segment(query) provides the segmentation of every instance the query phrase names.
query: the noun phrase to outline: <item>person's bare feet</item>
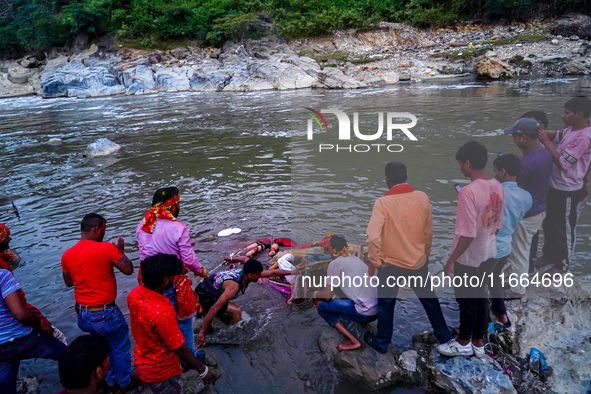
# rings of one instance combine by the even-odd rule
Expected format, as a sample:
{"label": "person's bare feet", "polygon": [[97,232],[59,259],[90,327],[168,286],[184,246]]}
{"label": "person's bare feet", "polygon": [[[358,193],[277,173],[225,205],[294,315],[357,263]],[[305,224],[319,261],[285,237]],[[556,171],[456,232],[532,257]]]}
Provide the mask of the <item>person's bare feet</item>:
{"label": "person's bare feet", "polygon": [[357,349],[361,347],[361,342],[357,340],[353,341],[346,339],[338,345],[337,346],[337,350],[342,351],[352,350]]}

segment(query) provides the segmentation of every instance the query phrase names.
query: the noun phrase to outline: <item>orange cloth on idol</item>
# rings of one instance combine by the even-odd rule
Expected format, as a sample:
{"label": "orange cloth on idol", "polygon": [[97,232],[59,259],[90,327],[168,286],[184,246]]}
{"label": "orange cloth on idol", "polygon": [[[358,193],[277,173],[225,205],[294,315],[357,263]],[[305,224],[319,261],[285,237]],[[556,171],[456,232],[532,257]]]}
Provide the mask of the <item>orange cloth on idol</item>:
{"label": "orange cloth on idol", "polygon": [[154,206],[148,210],[145,216],[143,225],[142,230],[148,233],[153,233],[154,226],[158,218],[163,218],[175,221],[176,219],[169,210],[180,201],[180,195],[176,195],[164,203],[159,203]]}

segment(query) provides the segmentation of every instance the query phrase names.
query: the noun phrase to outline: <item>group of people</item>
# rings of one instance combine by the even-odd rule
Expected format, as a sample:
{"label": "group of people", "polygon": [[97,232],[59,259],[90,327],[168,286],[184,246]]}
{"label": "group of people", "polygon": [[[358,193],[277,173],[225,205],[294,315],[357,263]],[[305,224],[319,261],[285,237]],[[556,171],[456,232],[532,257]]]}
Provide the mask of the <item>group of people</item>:
{"label": "group of people", "polygon": [[[65,393],[94,393],[102,381],[113,391],[129,392],[142,380],[154,393],[182,393],[182,370],[195,369],[205,383],[215,383],[215,375],[203,364],[204,352],[197,349],[206,344],[206,335],[213,319],[217,317],[229,324],[241,320],[241,308],[232,301],[262,277],[298,275],[305,267],[292,267],[293,255],[276,269],[264,270],[260,262],[251,258],[240,268],[225,270],[209,275],[195,254],[187,227],[179,221],[180,197],[178,188],[168,187],[155,191],[151,207],[136,228],[140,259],[138,285],[127,296],[137,375],[132,374],[129,326],[116,302],[117,288],[114,268],[126,275],[134,274],[133,264],[126,255],[124,238],[119,237],[115,243],[103,242],[107,226],[107,219],[93,212],[82,218],[80,240],[63,254],[61,264],[65,286],[74,287],[75,309],[78,327],[87,333],[66,346],[65,336],[48,321],[38,309],[28,303],[10,268],[10,230],[0,223],[0,393],[14,393],[20,360],[40,357],[59,360],[59,372]],[[493,162],[495,178],[490,178],[484,171],[489,157],[486,147],[474,140],[465,144],[455,154],[460,170],[472,182],[459,191],[454,237],[449,258],[444,267],[445,275],[476,276],[491,272],[497,274],[507,265],[517,275],[529,272],[530,245],[535,234],[543,227],[545,241],[543,261],[552,264],[551,273],[566,273],[574,246],[575,225],[586,196],[586,178],[591,160],[591,130],[587,123],[591,109],[591,100],[578,96],[566,102],[563,117],[566,128],[555,132],[547,131],[547,119],[540,110],[526,113],[504,133],[511,134],[524,155],[521,159],[513,154],[499,155]],[[386,194],[375,202],[366,232],[369,265],[350,253],[345,237],[333,235],[327,245],[332,257],[326,276],[375,276],[385,285],[390,277],[420,277],[411,287],[421,301],[439,344],[438,351],[445,355],[484,355],[483,341],[488,317],[488,305],[484,286],[457,285],[455,292],[460,309],[459,337],[453,339],[437,298],[427,280],[433,233],[430,200],[425,193],[413,189],[407,181],[407,167],[399,162],[389,162],[385,167]],[[345,299],[334,298],[332,285],[313,294],[319,315],[345,336],[338,350],[353,350],[363,345],[346,327],[341,318],[366,323],[377,320],[377,333],[367,332],[363,340],[380,353],[385,353],[392,339],[397,286],[341,286]],[[519,285],[505,291],[496,283],[491,289],[492,309],[502,326],[509,327],[511,322],[505,308],[504,298],[521,298],[527,289]],[[195,342],[193,323],[196,315],[204,318]],[[189,271],[204,279],[194,290]],[[269,246],[275,254],[275,245],[251,245],[258,253]]]}
{"label": "group of people", "polygon": [[[458,149],[456,157],[461,173],[472,182],[459,190],[454,236],[449,257],[444,267],[445,275],[479,279],[492,275],[492,283],[464,281],[453,287],[460,310],[459,336],[452,339],[438,300],[428,279],[428,263],[432,242],[432,219],[430,201],[426,194],[415,190],[407,182],[407,167],[401,162],[387,163],[385,170],[385,180],[389,191],[375,202],[366,232],[369,260],[369,269],[357,256],[337,257],[328,266],[328,276],[363,276],[364,271],[373,276],[377,268],[378,286],[366,285],[362,288],[340,285],[348,300],[333,300],[331,284],[314,296],[320,316],[346,337],[338,346],[339,351],[359,348],[362,344],[345,326],[340,318],[366,323],[377,319],[377,333],[365,332],[364,341],[381,353],[385,353],[393,335],[393,315],[399,286],[387,285],[389,278],[414,278],[408,282],[423,306],[439,342],[438,351],[445,356],[470,355],[485,356],[483,341],[489,317],[489,302],[486,296],[486,285],[490,287],[492,310],[503,327],[508,328],[512,325],[505,307],[505,300],[524,297],[526,290],[522,280],[510,281],[514,286],[505,290],[499,277],[506,267],[519,279],[530,272],[530,251],[533,237],[543,228],[544,238],[543,256],[537,260],[538,266],[549,266],[548,275],[561,275],[567,273],[575,242],[575,225],[587,198],[586,180],[591,162],[591,128],[588,124],[591,102],[587,97],[576,97],[566,102],[562,117],[566,128],[558,131],[547,131],[548,120],[542,111],[528,111],[511,127],[503,131],[511,136],[524,155],[520,158],[515,155],[500,153],[493,163],[495,177],[490,179],[485,170],[489,155],[486,146],[471,140]],[[339,249],[347,244],[342,236],[332,236],[331,247]]]}

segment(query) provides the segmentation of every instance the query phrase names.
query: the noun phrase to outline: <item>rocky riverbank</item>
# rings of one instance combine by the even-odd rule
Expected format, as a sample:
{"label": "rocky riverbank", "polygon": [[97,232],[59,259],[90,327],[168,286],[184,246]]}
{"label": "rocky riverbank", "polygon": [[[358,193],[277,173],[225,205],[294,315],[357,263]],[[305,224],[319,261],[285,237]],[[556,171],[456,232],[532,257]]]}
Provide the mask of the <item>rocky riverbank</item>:
{"label": "rocky riverbank", "polygon": [[591,36],[591,16],[574,15],[560,20],[496,26],[474,24],[440,29],[417,29],[404,24],[382,23],[380,29],[371,31],[339,31],[328,37],[305,39],[288,43],[278,36],[227,44],[220,48],[189,46],[163,51],[146,51],[125,47],[108,38],[89,46],[84,39],[70,52],[54,51],[50,54],[39,53],[19,59],[0,63],[0,97],[39,95],[46,98],[59,97],[83,97],[187,91],[247,91],[310,88],[349,89],[462,75],[471,75],[491,79],[520,77],[554,77],[566,75],[587,75],[591,69],[589,43]]}
{"label": "rocky riverbank", "polygon": [[[381,355],[367,346],[348,352],[337,352],[336,347],[343,337],[333,329],[325,328],[318,340],[319,348],[341,373],[345,378],[369,389],[377,389],[394,385],[413,385],[436,391],[466,393],[517,393],[524,394],[545,392],[562,393],[588,393],[591,376],[589,361],[591,326],[591,287],[588,278],[575,282],[572,288],[560,288],[552,292],[529,290],[527,298],[507,302],[507,309],[513,325],[506,333],[488,336],[486,349],[491,355],[481,359],[463,356],[452,358],[440,355],[434,345],[436,340],[430,331],[413,336],[413,348],[397,353],[390,347],[385,355]],[[551,369],[538,374],[528,369],[526,365],[533,347],[542,351]],[[355,324],[350,328],[361,339],[366,327]]]}

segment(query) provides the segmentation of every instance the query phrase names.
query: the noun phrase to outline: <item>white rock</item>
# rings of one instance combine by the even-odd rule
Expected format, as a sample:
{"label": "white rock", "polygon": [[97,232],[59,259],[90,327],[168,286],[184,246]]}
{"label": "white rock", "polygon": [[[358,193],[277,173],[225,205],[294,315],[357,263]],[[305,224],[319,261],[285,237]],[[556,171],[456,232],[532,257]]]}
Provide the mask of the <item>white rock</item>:
{"label": "white rock", "polygon": [[51,145],[59,145],[63,143],[62,139],[58,138],[52,138],[47,142]]}
{"label": "white rock", "polygon": [[101,138],[96,141],[88,145],[83,155],[85,157],[91,157],[106,156],[119,151],[121,147],[117,144],[113,142],[106,138]]}

